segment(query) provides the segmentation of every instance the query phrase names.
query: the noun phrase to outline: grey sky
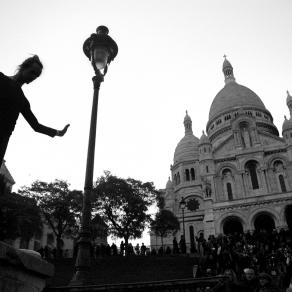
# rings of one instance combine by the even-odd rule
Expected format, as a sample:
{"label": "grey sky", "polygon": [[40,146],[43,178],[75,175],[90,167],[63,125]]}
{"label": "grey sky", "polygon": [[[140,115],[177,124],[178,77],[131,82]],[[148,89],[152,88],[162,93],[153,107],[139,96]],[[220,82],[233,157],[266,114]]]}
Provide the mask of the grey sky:
{"label": "grey sky", "polygon": [[34,133],[21,117],[18,122],[6,155],[7,165],[17,183],[15,190],[20,186],[38,179],[49,181],[56,178],[65,179],[78,189],[83,189],[91,105],[93,92],[91,78],[94,72],[82,51],[83,41],[101,24],[108,26],[111,34],[119,46],[119,54],[110,67],[104,82],[101,87],[98,117],[95,166],[95,178],[107,169],[119,176],[126,177],[130,176],[145,181],[153,181],[158,188],[163,188],[170,173],[169,169],[177,143],[184,136],[183,120],[186,108],[193,121],[193,133],[199,137],[207,122],[210,105],[217,92],[225,85],[222,70],[223,57],[225,53],[233,66],[236,80],[256,92],[273,115],[275,123],[281,133],[284,114],[289,115],[286,105],[286,89],[292,90],[292,8],[292,1],[257,1],[253,0],[243,1],[156,1],[152,0],[142,1],[69,1],[51,0],[0,1],[0,10],[0,71],[12,75],[17,65],[30,54],[38,54],[46,67],[42,75],[35,83],[23,88],[39,121],[47,125],[61,129],[68,121],[72,125],[65,137],[53,139]]}

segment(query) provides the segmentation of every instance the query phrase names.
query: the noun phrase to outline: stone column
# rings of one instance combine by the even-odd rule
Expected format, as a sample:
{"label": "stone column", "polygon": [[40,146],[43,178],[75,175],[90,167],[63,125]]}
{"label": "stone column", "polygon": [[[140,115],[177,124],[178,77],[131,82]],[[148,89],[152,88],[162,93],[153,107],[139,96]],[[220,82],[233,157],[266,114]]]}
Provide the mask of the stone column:
{"label": "stone column", "polygon": [[265,169],[267,168],[263,169],[264,179],[266,187],[267,192],[270,193],[271,191],[270,184],[269,186],[269,181],[267,179],[267,169]]}
{"label": "stone column", "polygon": [[242,188],[244,196],[245,198],[247,195],[246,189],[245,178],[245,173],[243,170],[240,174],[242,175],[240,175]]}

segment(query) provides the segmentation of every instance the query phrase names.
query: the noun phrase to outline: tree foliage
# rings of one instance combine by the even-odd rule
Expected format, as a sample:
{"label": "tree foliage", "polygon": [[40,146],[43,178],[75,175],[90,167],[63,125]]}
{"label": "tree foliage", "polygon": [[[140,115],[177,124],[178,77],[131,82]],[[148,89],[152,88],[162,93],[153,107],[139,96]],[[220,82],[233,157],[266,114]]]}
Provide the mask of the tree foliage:
{"label": "tree foliage", "polygon": [[153,184],[149,182],[143,183],[140,181],[130,178],[125,179],[114,176],[109,172],[105,172],[104,175],[97,179],[94,190],[93,206],[96,212],[97,212],[104,218],[107,225],[109,233],[119,238],[124,238],[126,246],[130,237],[131,239],[140,238],[147,224],[151,219],[149,214],[147,214],[148,207],[156,201],[159,196],[159,192],[155,188]]}
{"label": "tree foliage", "polygon": [[41,219],[40,210],[37,205],[35,200],[31,198],[27,198],[16,193],[11,193],[0,196],[0,240],[14,240],[19,237],[20,237],[26,241],[28,241],[35,235],[41,234],[42,228],[42,223]]}
{"label": "tree foliage", "polygon": [[163,244],[163,238],[171,234],[173,235],[180,229],[180,225],[178,219],[171,211],[163,209],[165,210],[160,210],[156,215],[154,220],[151,223],[151,230],[156,236],[160,236],[161,238],[162,246]]}
{"label": "tree foliage", "polygon": [[68,182],[61,180],[56,180],[53,182],[49,183],[41,181],[36,181],[29,187],[25,187],[20,190],[22,194],[35,199],[47,223],[52,230],[57,239],[57,251],[59,255],[62,245],[62,235],[69,235],[76,231],[79,218],[82,206],[82,192],[77,190],[70,191]]}

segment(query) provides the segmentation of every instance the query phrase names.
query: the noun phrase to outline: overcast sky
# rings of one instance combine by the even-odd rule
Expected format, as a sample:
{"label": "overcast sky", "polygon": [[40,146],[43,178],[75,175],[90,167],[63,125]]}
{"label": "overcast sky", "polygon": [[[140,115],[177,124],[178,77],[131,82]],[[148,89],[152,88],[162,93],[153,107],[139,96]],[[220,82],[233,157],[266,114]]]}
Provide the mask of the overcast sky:
{"label": "overcast sky", "polygon": [[38,54],[44,65],[44,71],[40,78],[31,84],[22,87],[39,122],[60,130],[68,123],[72,124],[64,138],[52,138],[34,132],[22,117],[19,118],[5,157],[7,166],[16,182],[15,190],[36,180],[52,181],[57,178],[67,180],[73,188],[83,189],[93,88],[92,83],[93,70],[82,50],[83,42],[100,25],[108,26],[111,36],[119,45],[119,53],[110,66],[104,82],[101,86],[98,113],[95,161],[95,179],[108,169],[117,176],[134,178],[144,181],[153,181],[157,188],[164,188],[168,178],[175,148],[184,134],[183,120],[187,109],[192,119],[194,134],[199,138],[208,121],[209,109],[214,97],[225,84],[222,71],[223,55],[226,54],[234,69],[234,74],[237,82],[248,87],[258,94],[274,118],[274,122],[281,134],[284,115],[290,116],[286,104],[286,89],[292,90],[292,0],[244,0],[205,1],[187,0],[109,0],[105,1],[73,0],[42,0],[8,1],[0,0],[0,71],[7,75],[13,75],[17,66],[31,54]]}

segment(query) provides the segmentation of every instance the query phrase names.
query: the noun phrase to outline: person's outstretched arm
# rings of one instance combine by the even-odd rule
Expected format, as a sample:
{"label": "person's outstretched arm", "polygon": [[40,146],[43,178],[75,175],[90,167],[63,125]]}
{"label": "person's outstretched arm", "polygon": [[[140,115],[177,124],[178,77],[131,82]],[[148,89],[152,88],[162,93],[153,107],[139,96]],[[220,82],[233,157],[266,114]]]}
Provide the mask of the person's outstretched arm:
{"label": "person's outstretched arm", "polygon": [[66,133],[68,128],[70,125],[68,124],[61,130],[60,131],[43,125],[39,123],[37,119],[32,112],[30,108],[29,102],[27,100],[27,104],[24,106],[22,111],[21,112],[24,117],[26,120],[35,131],[52,137],[58,136],[62,136]]}

